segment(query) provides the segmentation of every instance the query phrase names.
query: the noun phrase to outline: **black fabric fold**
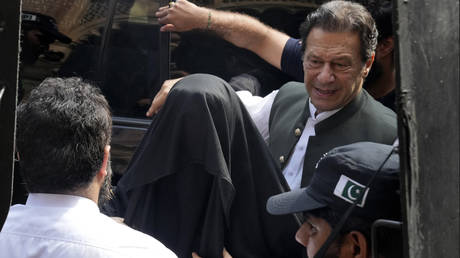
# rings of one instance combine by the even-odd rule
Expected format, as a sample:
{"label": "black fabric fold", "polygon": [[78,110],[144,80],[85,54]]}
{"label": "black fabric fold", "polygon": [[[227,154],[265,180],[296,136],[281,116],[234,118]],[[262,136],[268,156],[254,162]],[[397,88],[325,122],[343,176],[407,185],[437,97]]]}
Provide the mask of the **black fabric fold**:
{"label": "black fabric fold", "polygon": [[223,246],[235,257],[301,257],[304,249],[293,240],[299,225],[298,219],[292,215],[278,216],[269,215],[265,209],[267,199],[271,196],[289,190],[285,180],[246,110],[234,92],[226,82],[214,76],[198,74],[186,77],[173,87],[164,106],[155,118],[133,157],[127,171],[119,182],[115,192],[115,197],[104,210],[111,215],[117,215],[125,218],[125,223],[130,226],[153,236],[162,242],[180,257],[190,257],[193,250],[203,257],[222,257]]}

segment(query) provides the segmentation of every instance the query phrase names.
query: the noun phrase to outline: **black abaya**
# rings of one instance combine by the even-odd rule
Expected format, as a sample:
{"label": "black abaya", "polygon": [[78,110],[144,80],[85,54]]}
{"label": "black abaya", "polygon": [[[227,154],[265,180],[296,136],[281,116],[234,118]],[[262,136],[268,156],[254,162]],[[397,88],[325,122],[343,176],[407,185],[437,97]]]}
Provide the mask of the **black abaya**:
{"label": "black abaya", "polygon": [[301,257],[303,249],[293,238],[299,226],[298,219],[294,215],[278,216],[269,215],[265,208],[267,199],[271,196],[287,190],[288,186],[246,110],[234,92],[225,81],[210,75],[197,74],[186,77],[176,84],[171,91],[163,108],[156,116],[144,138],[133,157],[127,171],[118,184],[115,197],[109,204],[113,215],[124,217],[127,225],[151,235],[162,242],[180,257],[190,257],[193,250],[203,257],[221,257],[224,245],[233,257]]}

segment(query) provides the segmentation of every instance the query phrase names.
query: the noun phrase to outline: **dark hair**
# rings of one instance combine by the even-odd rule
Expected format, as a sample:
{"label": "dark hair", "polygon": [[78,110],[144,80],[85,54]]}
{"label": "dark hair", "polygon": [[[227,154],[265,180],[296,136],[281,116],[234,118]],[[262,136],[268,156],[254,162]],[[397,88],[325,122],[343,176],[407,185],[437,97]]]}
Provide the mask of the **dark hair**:
{"label": "dark hair", "polygon": [[[389,257],[394,258],[403,257],[401,252],[402,250],[402,235],[394,232],[395,231],[390,231],[386,232],[384,231],[379,233],[379,237],[378,238],[383,242],[379,242],[379,246],[382,247],[380,253],[381,257]],[[345,235],[352,231],[359,231],[366,237],[368,250],[371,250],[371,228],[374,221],[370,219],[354,216],[353,215],[348,218],[346,222],[340,231],[337,237],[342,242]],[[327,207],[306,212],[306,216],[311,215],[326,220],[332,229],[338,224],[343,214],[331,209]]]}
{"label": "dark hair", "polygon": [[392,2],[388,0],[371,0],[365,5],[371,14],[375,21],[377,29],[379,34],[378,39],[379,43],[383,39],[393,36],[392,15]]}
{"label": "dark hair", "polygon": [[17,148],[20,157],[19,166],[28,191],[34,193],[69,193],[87,186],[93,179],[102,164],[105,146],[110,143],[112,121],[108,103],[98,89],[83,81],[79,78],[49,78],[43,81],[36,89],[32,90],[27,100],[18,106],[17,131]]}
{"label": "dark hair", "polygon": [[305,51],[306,47],[306,40],[310,32],[314,28],[318,28],[330,32],[355,32],[359,34],[360,40],[360,53],[363,62],[366,62],[374,53],[377,43],[378,32],[374,21],[370,13],[361,4],[343,1],[332,1],[322,5],[317,9],[309,14],[300,28],[300,32],[302,41],[302,51]]}

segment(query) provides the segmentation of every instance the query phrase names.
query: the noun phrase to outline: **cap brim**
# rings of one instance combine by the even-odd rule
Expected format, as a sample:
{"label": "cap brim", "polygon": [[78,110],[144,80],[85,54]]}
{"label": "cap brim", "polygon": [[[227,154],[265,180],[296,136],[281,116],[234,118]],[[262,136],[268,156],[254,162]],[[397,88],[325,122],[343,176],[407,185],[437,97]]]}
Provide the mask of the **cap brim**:
{"label": "cap brim", "polygon": [[276,195],[269,198],[267,202],[266,208],[269,213],[275,215],[282,215],[301,212],[308,211],[320,208],[326,207],[328,205],[313,198],[309,193],[309,188],[307,187]]}
{"label": "cap brim", "polygon": [[63,34],[58,31],[54,30],[44,29],[47,33],[51,35],[57,40],[63,43],[68,44],[72,42],[71,38],[70,38]]}
{"label": "cap brim", "polygon": [[58,31],[57,29],[51,28],[42,24],[36,22],[32,20],[24,20],[23,18],[23,24],[29,24],[30,27],[36,28],[52,37],[57,40],[63,43],[68,44],[72,42],[72,39]]}

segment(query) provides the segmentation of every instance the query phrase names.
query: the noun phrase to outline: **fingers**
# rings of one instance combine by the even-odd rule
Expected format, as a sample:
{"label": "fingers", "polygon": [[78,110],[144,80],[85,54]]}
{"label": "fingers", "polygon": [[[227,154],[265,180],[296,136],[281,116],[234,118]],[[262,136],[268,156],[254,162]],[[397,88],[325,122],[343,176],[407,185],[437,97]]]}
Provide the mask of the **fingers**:
{"label": "fingers", "polygon": [[196,5],[185,0],[176,0],[176,2],[170,2],[167,6],[163,6],[159,8],[155,15],[158,19],[159,23],[170,26],[162,27],[162,31],[175,31],[179,32],[188,31],[193,29],[206,27],[209,12],[204,8],[196,6]]}
{"label": "fingers", "polygon": [[168,14],[168,8],[167,6],[165,7],[161,7],[160,10],[159,8],[157,12],[155,12],[155,15],[159,20],[166,17]]}
{"label": "fingers", "polygon": [[151,105],[148,110],[146,114],[147,117],[150,117],[157,113],[159,113],[158,112],[166,100],[167,96],[167,92],[166,95],[163,91],[159,90],[161,91],[157,93],[153,100]]}
{"label": "fingers", "polygon": [[167,25],[162,25],[164,26],[160,27],[160,31],[163,32],[172,31],[176,31],[176,27],[172,24],[165,24]]}
{"label": "fingers", "polygon": [[202,258],[195,252],[192,253],[192,258]]}
{"label": "fingers", "polygon": [[175,2],[172,1],[168,3],[168,5],[160,7],[155,13],[155,16],[158,18],[162,18],[168,15],[175,7]]}
{"label": "fingers", "polygon": [[157,17],[160,22],[161,22],[162,18],[164,20],[165,17],[169,15],[170,10],[169,6],[162,6],[164,7],[160,7],[155,13],[156,18]]}
{"label": "fingers", "polygon": [[153,106],[153,101],[147,112],[146,113],[146,117],[152,117],[154,113]]}
{"label": "fingers", "polygon": [[232,257],[224,247],[223,252],[223,258],[232,258]]}
{"label": "fingers", "polygon": [[159,112],[159,111],[165,102],[171,89],[175,83],[182,79],[182,76],[181,78],[166,80],[154,98],[151,105],[148,110],[146,114],[147,117],[150,117]]}
{"label": "fingers", "polygon": [[[232,256],[227,252],[225,248],[223,250],[223,258],[232,258]],[[196,252],[192,252],[192,258],[201,258],[201,256],[199,256]]]}
{"label": "fingers", "polygon": [[160,28],[160,31],[164,32],[169,31],[175,31],[176,29],[175,25],[171,23],[170,16],[171,16],[170,12],[170,8],[167,6],[163,7],[161,7],[155,14],[155,15],[158,19],[158,22],[165,25]]}
{"label": "fingers", "polygon": [[158,9],[156,13],[157,16],[157,13],[163,12],[169,8],[169,6],[167,5],[165,6],[163,6]]}

